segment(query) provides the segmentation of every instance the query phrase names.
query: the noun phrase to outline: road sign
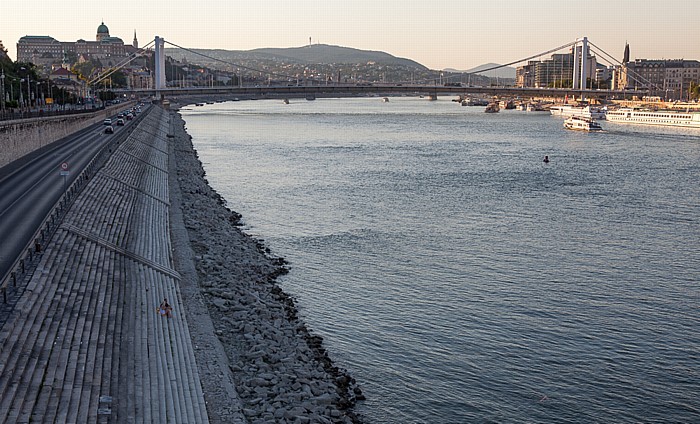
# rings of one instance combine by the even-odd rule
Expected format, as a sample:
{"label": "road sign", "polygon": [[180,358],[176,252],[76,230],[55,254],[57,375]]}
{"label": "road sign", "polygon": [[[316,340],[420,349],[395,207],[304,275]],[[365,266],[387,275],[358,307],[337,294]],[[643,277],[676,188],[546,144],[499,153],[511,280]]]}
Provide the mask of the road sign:
{"label": "road sign", "polygon": [[70,171],[66,170],[67,171],[60,171],[60,175],[65,177],[66,176],[70,175]]}
{"label": "road sign", "polygon": [[66,171],[68,170],[68,166],[67,162],[63,162],[61,165],[61,167],[62,171]]}

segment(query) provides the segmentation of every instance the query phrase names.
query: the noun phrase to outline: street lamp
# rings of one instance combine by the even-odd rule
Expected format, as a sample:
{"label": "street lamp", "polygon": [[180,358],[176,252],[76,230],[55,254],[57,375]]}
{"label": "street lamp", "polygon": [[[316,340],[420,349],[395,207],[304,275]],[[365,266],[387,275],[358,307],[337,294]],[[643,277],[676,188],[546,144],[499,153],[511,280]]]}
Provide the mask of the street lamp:
{"label": "street lamp", "polygon": [[0,73],[0,92],[2,97],[0,99],[1,108],[3,115],[5,112],[6,107],[5,102],[6,100],[5,87],[4,83],[5,79],[4,68],[1,75]]}

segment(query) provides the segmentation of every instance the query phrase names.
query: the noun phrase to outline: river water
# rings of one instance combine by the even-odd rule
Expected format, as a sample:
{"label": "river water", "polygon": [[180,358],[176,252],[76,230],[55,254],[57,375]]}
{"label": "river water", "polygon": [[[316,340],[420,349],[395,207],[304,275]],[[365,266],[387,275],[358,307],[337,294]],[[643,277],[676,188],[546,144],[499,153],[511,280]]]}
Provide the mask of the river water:
{"label": "river water", "polygon": [[462,107],[446,98],[434,102],[416,98],[348,99],[243,101],[184,108],[182,112],[211,184],[244,219],[245,229],[291,263],[291,273],[280,280],[285,291],[296,298],[302,317],[313,332],[322,335],[334,361],[356,377],[368,398],[356,408],[369,423],[700,422],[700,131],[655,128],[604,123],[605,133],[589,134],[564,130],[561,119],[544,114],[513,111],[485,114],[482,107]]}

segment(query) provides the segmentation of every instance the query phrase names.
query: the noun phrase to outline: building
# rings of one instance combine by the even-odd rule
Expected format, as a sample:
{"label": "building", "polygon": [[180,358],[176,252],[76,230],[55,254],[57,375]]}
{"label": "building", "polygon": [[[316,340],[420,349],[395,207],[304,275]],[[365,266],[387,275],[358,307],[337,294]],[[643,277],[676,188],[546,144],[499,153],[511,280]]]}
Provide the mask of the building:
{"label": "building", "polygon": [[613,88],[618,90],[631,89],[649,90],[648,96],[662,98],[666,100],[688,100],[691,85],[700,83],[700,62],[696,60],[672,59],[674,60],[663,60],[637,59],[630,62],[629,47],[626,43],[622,64],[613,70]]}
{"label": "building", "polygon": [[[573,50],[569,53],[559,54],[553,54],[550,59],[542,61],[529,61],[527,65],[516,68],[516,86],[521,87],[534,87],[538,88],[555,87],[571,87],[573,79],[574,55]],[[586,66],[586,79],[592,81],[596,79],[597,62],[595,56],[588,55]],[[580,48],[577,53],[580,55]]]}
{"label": "building", "polygon": [[[66,61],[66,56],[71,53],[76,55],[99,60],[105,65],[116,65],[138,49],[134,46],[125,45],[122,39],[118,37],[112,37],[107,26],[102,22],[97,29],[95,41],[87,41],[83,39],[72,42],[61,42],[49,36],[24,36],[17,42],[17,60],[21,62],[30,62],[41,68],[48,74],[51,69],[51,65],[60,64]],[[139,45],[135,37],[134,44]]]}
{"label": "building", "polygon": [[50,36],[32,36],[28,35],[20,38],[17,44],[17,62],[28,62],[40,66],[53,63],[57,61],[59,62],[63,59],[64,51],[64,47],[62,43]]}

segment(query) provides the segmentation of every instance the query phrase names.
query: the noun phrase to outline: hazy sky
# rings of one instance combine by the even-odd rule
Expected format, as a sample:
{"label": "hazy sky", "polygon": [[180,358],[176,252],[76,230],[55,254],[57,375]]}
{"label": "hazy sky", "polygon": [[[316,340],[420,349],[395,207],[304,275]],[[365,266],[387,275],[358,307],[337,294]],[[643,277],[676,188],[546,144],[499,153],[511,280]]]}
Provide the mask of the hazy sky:
{"label": "hazy sky", "polygon": [[98,26],[103,19],[111,34],[130,44],[135,30],[142,47],[157,35],[183,47],[245,50],[263,47],[298,47],[312,42],[381,51],[415,60],[433,69],[453,68],[466,69],[489,62],[506,63],[544,52],[581,37],[586,36],[601,49],[621,60],[625,42],[630,44],[631,58],[664,59],[684,58],[700,60],[700,26],[696,23],[700,12],[700,0],[438,0],[428,1],[406,0],[323,0],[139,0],[80,0],[0,0],[0,38],[12,58],[16,59],[16,43],[23,35],[49,35],[61,41],[94,40]]}

